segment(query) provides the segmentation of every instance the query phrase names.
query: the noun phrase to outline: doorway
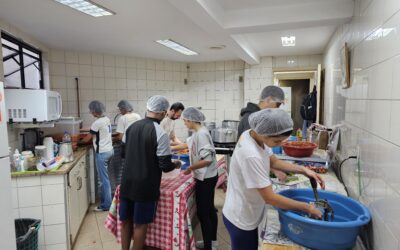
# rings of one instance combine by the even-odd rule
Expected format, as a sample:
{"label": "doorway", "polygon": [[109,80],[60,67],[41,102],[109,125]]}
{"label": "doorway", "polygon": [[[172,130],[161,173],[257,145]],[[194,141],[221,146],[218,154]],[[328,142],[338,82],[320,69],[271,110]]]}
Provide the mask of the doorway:
{"label": "doorway", "polygon": [[291,99],[290,104],[288,103],[290,106],[291,115],[294,123],[294,130],[297,130],[298,128],[302,129],[303,123],[303,119],[300,114],[300,108],[302,104],[303,100],[303,99],[310,91],[310,79],[291,79],[289,80],[279,80],[279,86],[282,87],[286,87],[291,89]]}

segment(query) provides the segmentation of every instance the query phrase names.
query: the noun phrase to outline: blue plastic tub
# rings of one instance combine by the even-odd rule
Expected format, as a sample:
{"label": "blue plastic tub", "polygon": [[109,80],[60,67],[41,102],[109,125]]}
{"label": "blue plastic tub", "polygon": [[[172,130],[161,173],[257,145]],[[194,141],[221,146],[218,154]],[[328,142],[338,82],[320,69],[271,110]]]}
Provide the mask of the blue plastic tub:
{"label": "blue plastic tub", "polygon": [[275,154],[282,154],[282,147],[280,146],[276,147],[272,147],[272,152]]}
{"label": "blue plastic tub", "polygon": [[[354,246],[361,226],[367,224],[371,218],[369,211],[366,207],[354,199],[335,193],[322,190],[318,192],[321,199],[327,199],[334,210],[334,221],[324,221],[312,219],[307,217],[302,213],[280,209],[278,209],[282,232],[293,241],[299,244],[313,249],[324,250],[332,250],[349,249]],[[279,192],[282,196],[309,203],[315,201],[312,189],[290,189]]]}
{"label": "blue plastic tub", "polygon": [[183,161],[184,163],[185,164],[181,165],[181,170],[186,170],[190,165],[189,155],[187,154],[173,154],[172,157],[172,159],[179,160]]}

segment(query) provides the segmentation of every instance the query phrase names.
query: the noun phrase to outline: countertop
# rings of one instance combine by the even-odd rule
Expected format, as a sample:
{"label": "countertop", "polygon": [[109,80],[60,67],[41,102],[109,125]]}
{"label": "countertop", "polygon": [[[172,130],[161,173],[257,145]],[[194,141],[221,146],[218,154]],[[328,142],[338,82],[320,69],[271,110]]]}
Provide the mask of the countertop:
{"label": "countertop", "polygon": [[67,163],[65,163],[58,168],[57,170],[43,171],[33,171],[17,172],[13,172],[11,173],[11,177],[26,177],[31,176],[52,175],[61,175],[68,174],[81,158],[83,156],[87,153],[87,148],[85,147],[79,147],[74,153],[74,161]]}

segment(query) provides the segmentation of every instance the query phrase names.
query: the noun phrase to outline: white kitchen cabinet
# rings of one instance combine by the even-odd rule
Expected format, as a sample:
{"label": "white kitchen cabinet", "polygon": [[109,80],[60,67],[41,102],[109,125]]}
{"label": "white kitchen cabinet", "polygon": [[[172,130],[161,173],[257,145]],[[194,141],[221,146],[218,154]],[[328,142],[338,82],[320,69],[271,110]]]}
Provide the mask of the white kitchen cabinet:
{"label": "white kitchen cabinet", "polygon": [[93,151],[85,148],[81,148],[74,152],[75,160],[62,166],[57,171],[43,172],[38,172],[12,173],[13,212],[14,218],[36,218],[42,221],[42,226],[39,232],[39,249],[53,248],[57,246],[61,249],[66,249],[71,250],[89,206],[90,187],[88,175],[90,161],[88,160]]}
{"label": "white kitchen cabinet", "polygon": [[75,167],[68,175],[68,183],[69,181],[68,190],[68,197],[69,203],[68,207],[70,224],[70,237],[71,245],[74,243],[81,224],[86,214],[89,204],[89,200],[87,186],[87,175],[86,156],[82,156]]}

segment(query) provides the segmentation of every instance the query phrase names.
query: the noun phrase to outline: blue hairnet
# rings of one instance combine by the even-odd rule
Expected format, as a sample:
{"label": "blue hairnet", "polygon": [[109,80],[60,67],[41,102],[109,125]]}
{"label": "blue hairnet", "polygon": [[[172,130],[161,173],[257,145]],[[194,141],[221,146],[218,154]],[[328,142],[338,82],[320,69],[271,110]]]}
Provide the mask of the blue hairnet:
{"label": "blue hairnet", "polygon": [[133,108],[131,104],[126,100],[121,100],[118,104],[118,108],[126,111],[129,112],[133,111]]}
{"label": "blue hairnet", "polygon": [[276,136],[292,130],[293,130],[293,122],[290,116],[287,112],[282,109],[276,108],[268,108],[270,109],[265,109],[254,113],[249,116],[249,120],[250,128],[260,135],[267,136]]}
{"label": "blue hairnet", "polygon": [[185,109],[184,110],[182,113],[182,117],[187,120],[197,122],[201,122],[205,120],[205,117],[203,113],[197,109],[193,107],[189,107]]}
{"label": "blue hairnet", "polygon": [[95,100],[89,103],[88,107],[91,113],[92,112],[99,113],[101,114],[105,112],[106,111],[105,106],[104,104],[99,101]]}
{"label": "blue hairnet", "polygon": [[169,103],[167,99],[163,96],[159,95],[155,95],[155,96],[150,97],[147,102],[147,110],[153,112],[159,112],[168,111],[169,105]]}

